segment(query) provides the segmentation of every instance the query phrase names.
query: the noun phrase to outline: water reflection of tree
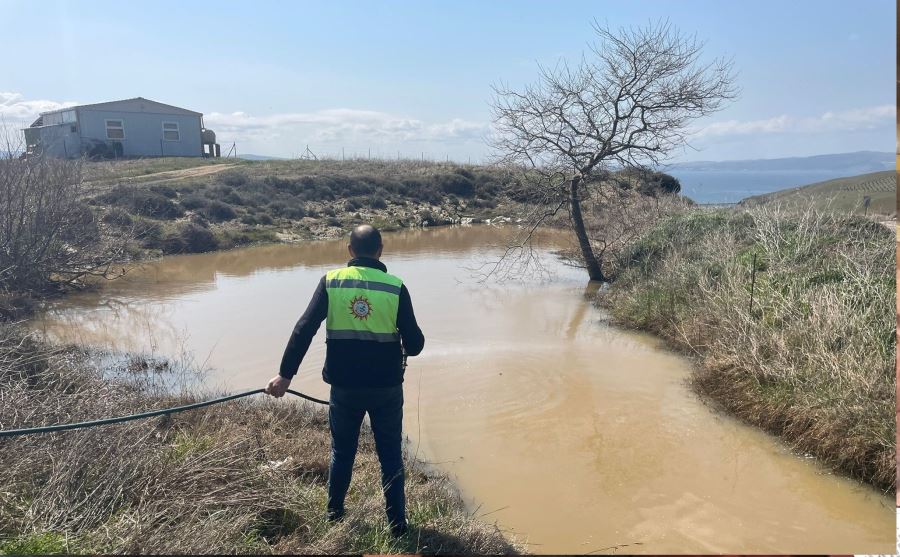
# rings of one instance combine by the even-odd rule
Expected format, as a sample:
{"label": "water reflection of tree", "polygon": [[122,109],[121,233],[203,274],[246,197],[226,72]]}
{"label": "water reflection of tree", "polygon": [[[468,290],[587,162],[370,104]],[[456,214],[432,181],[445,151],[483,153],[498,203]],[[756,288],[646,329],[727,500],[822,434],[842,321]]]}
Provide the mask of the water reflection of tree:
{"label": "water reflection of tree", "polygon": [[163,354],[183,359],[191,357],[188,348],[189,332],[176,326],[171,317],[172,307],[166,304],[148,303],[144,299],[103,297],[92,308],[70,307],[52,310],[32,323],[32,327],[43,332],[48,338],[61,342],[83,344],[117,350],[149,354]]}

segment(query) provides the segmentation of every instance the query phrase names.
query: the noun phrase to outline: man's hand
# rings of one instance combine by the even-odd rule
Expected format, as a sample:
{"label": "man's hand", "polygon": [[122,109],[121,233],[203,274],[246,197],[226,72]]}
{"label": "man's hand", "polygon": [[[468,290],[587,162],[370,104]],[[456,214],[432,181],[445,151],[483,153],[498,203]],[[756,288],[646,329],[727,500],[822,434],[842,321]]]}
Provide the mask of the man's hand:
{"label": "man's hand", "polygon": [[290,386],[291,380],[278,375],[270,380],[266,387],[265,392],[268,394],[277,398],[284,396]]}

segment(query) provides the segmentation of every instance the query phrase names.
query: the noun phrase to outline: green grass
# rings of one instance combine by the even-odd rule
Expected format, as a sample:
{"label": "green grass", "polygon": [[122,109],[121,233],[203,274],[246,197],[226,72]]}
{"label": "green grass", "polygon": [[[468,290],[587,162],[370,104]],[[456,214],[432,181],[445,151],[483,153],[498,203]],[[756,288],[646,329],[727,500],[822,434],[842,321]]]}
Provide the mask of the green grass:
{"label": "green grass", "polygon": [[214,445],[214,439],[208,435],[197,435],[185,432],[177,432],[171,446],[173,455],[176,460],[183,460],[197,454],[209,451]]}
{"label": "green grass", "polygon": [[4,540],[0,539],[0,554],[11,555],[30,555],[53,554],[69,554],[74,552],[64,535],[56,532],[49,531],[39,533],[23,534]]}
{"label": "green grass", "polygon": [[896,184],[896,171],[883,171],[825,181],[744,199],[741,204],[748,207],[771,204],[791,209],[814,208],[820,211],[830,211],[842,213],[863,214],[865,210],[864,205],[864,197],[870,197],[869,214],[877,214],[887,216],[896,215],[897,209]]}

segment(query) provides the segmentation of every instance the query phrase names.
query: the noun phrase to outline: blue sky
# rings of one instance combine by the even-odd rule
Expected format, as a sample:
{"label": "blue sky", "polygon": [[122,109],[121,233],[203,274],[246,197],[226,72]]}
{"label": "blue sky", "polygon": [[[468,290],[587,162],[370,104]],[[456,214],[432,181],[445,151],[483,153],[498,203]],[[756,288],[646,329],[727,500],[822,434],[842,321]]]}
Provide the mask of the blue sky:
{"label": "blue sky", "polygon": [[724,110],[698,123],[691,143],[699,150],[675,154],[675,160],[717,160],[809,155],[860,150],[895,150],[896,7],[893,0],[758,2],[688,1],[578,2],[574,1],[416,2],[140,2],[0,0],[0,36],[7,53],[0,62],[0,118],[16,125],[66,103],[87,103],[141,96],[203,112],[207,126],[216,130],[221,144],[235,142],[242,153],[293,156],[309,145],[314,152],[406,156],[479,161],[490,155],[483,139],[490,130],[490,85],[500,80],[517,87],[535,79],[538,65],[579,57],[592,36],[591,19],[614,26],[639,25],[662,18],[706,41],[705,55],[733,58],[743,95]]}

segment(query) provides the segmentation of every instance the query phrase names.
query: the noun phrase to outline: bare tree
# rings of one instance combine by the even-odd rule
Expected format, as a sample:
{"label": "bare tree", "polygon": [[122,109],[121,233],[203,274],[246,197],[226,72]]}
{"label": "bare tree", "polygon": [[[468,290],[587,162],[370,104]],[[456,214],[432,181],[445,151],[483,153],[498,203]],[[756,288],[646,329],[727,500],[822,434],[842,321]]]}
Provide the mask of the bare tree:
{"label": "bare tree", "polygon": [[594,23],[597,40],[574,68],[564,62],[552,69],[540,67],[540,79],[520,92],[497,84],[493,106],[495,133],[492,143],[501,163],[524,171],[514,196],[528,204],[528,226],[520,241],[529,242],[533,230],[565,209],[576,236],[582,259],[591,280],[605,280],[601,259],[589,235],[582,208],[586,200],[599,201],[599,197],[609,197],[602,188],[624,187],[629,181],[616,179],[615,170],[654,167],[676,148],[686,145],[691,121],[719,110],[724,102],[738,95],[731,62],[719,59],[704,64],[700,60],[703,44],[693,36],[684,36],[666,21],[642,27],[614,31]]}
{"label": "bare tree", "polygon": [[114,263],[125,259],[128,235],[124,233],[106,234],[91,208],[85,202],[87,191],[82,178],[82,161],[67,160],[38,155],[24,155],[20,135],[11,129],[0,127],[0,291],[33,294],[80,284],[89,276],[111,277],[120,273],[110,272]]}

